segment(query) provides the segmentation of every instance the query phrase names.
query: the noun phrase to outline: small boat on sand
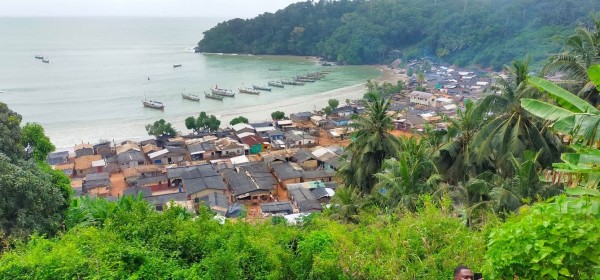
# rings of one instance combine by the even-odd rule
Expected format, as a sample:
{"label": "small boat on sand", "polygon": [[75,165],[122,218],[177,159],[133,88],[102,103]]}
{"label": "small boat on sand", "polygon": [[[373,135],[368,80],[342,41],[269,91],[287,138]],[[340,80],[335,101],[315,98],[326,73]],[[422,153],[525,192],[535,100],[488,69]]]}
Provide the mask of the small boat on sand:
{"label": "small boat on sand", "polygon": [[151,100],[145,99],[143,100],[142,100],[144,107],[152,108],[155,109],[164,110],[164,106],[162,102]]}
{"label": "small boat on sand", "polygon": [[269,83],[268,81],[268,85],[273,87],[284,88],[284,84],[283,84],[279,82],[274,81],[270,81]]}
{"label": "small boat on sand", "polygon": [[250,88],[240,88],[238,89],[240,93],[244,93],[251,94],[259,95],[260,93],[260,91]]}
{"label": "small boat on sand", "polygon": [[222,96],[210,93],[208,93],[204,92],[206,98],[208,98],[218,100],[223,100],[224,97]]}
{"label": "small boat on sand", "polygon": [[182,64],[177,64],[173,65],[173,68],[177,68],[182,66]]}
{"label": "small boat on sand", "polygon": [[182,98],[185,99],[193,101],[200,101],[200,96],[195,94],[187,93],[182,93]]}
{"label": "small boat on sand", "polygon": [[258,90],[266,91],[270,91],[273,90],[269,87],[256,85],[253,85],[253,89]]}

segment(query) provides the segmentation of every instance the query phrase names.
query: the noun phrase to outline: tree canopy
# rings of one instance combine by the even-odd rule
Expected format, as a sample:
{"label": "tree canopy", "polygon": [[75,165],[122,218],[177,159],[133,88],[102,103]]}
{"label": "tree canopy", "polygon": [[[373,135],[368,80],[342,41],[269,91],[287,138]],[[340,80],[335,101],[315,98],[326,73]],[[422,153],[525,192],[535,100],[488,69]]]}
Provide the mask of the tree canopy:
{"label": "tree canopy", "polygon": [[243,123],[248,124],[249,122],[250,121],[246,118],[242,116],[239,116],[231,120],[229,124],[233,126],[234,125],[239,123]]}
{"label": "tree canopy", "polygon": [[172,137],[176,135],[176,132],[172,126],[171,123],[166,122],[164,119],[160,119],[152,124],[149,124],[145,127],[148,134],[153,136],[160,137]]}
{"label": "tree canopy", "polygon": [[285,113],[281,111],[276,111],[271,113],[271,116],[273,120],[281,120],[285,118]]}
{"label": "tree canopy", "polygon": [[600,10],[599,1],[561,0],[533,1],[529,0],[468,1],[462,0],[430,1],[413,0],[399,1],[376,0],[334,1],[320,0],[295,3],[274,13],[265,13],[251,19],[233,19],[222,22],[204,33],[204,37],[198,44],[198,49],[203,52],[302,55],[320,56],[327,59],[352,64],[365,64],[390,62],[398,58],[409,59],[425,55],[442,59],[448,62],[462,66],[472,64],[499,69],[516,57],[529,53],[535,61],[559,49],[560,43],[552,37],[565,35],[578,24],[589,22],[589,12]]}
{"label": "tree canopy", "polygon": [[195,133],[206,132],[214,132],[218,130],[220,126],[221,121],[216,118],[216,116],[212,115],[209,116],[206,112],[200,112],[199,117],[195,118],[191,116],[185,119],[186,128],[193,130]]}
{"label": "tree canopy", "polygon": [[22,137],[21,142],[24,147],[30,146],[32,149],[32,155],[35,160],[40,161],[45,161],[48,154],[55,150],[55,146],[51,142],[49,138],[45,135],[44,128],[40,124],[36,123],[27,123],[22,129]]}

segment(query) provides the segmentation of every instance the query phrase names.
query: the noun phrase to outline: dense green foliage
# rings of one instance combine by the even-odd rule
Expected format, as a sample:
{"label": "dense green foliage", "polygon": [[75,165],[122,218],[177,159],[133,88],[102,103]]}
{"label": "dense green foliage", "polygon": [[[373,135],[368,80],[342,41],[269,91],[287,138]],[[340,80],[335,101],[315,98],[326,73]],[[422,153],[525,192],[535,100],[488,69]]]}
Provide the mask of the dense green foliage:
{"label": "dense green foliage", "polygon": [[148,134],[152,136],[159,137],[172,137],[176,135],[176,132],[172,126],[171,123],[167,122],[163,119],[161,119],[151,124],[146,125],[145,128]]}
{"label": "dense green foliage", "polygon": [[197,118],[191,116],[185,119],[185,124],[187,129],[190,129],[197,133],[204,132],[214,132],[218,130],[221,123],[222,122],[215,117],[217,116],[211,115],[210,116],[205,112],[200,112]]}
{"label": "dense green foliage", "polygon": [[458,262],[481,268],[484,263],[485,231],[465,230],[459,220],[453,218],[447,202],[437,205],[426,199],[418,212],[400,212],[384,216],[364,215],[360,224],[347,224],[335,223],[322,216],[313,216],[300,227],[292,227],[281,224],[263,223],[253,225],[237,221],[219,224],[203,209],[195,220],[176,207],[161,213],[151,210],[145,202],[129,200],[121,206],[97,200],[81,201],[97,213],[104,207],[111,209],[105,217],[97,220],[96,226],[77,225],[60,238],[48,239],[37,237],[7,253],[0,260],[0,276],[13,279],[66,279],[79,278],[122,279],[131,277],[149,279],[367,279],[446,279]]}
{"label": "dense green foliage", "polygon": [[390,61],[399,58],[410,58],[423,55],[435,56],[459,65],[475,64],[500,68],[515,58],[531,54],[536,61],[558,50],[560,44],[552,38],[566,34],[576,25],[588,21],[590,11],[600,11],[600,2],[588,0],[552,0],[542,1],[520,0],[443,0],[428,1],[414,0],[333,1],[321,0],[296,3],[274,13],[266,13],[247,20],[237,18],[221,23],[204,33],[204,37],[198,44],[199,51],[206,52],[269,54],[311,55],[352,64],[365,64]]}
{"label": "dense green foliage", "polygon": [[271,113],[271,116],[273,120],[281,120],[285,118],[285,113],[281,111],[276,111]]}
{"label": "dense green foliage", "polygon": [[18,114],[9,109],[7,105],[0,102],[0,152],[6,155],[10,158],[20,158],[24,156],[23,149],[24,148],[21,144],[21,129],[20,124],[22,117]]}
{"label": "dense green foliage", "polygon": [[246,118],[242,116],[239,116],[231,120],[229,124],[233,126],[234,125],[239,123],[243,123],[248,124],[249,122],[250,121]]}
{"label": "dense green foliage", "polygon": [[[502,227],[494,230],[491,234],[486,257],[489,265],[492,269],[491,279],[512,279],[517,276],[521,279],[596,279],[600,273],[600,254],[597,250],[600,246],[600,192],[595,191],[595,196],[589,197],[575,198],[562,196],[556,197],[554,202],[540,204],[524,209],[522,214],[509,219]],[[591,190],[572,190],[581,193],[591,193]]]}
{"label": "dense green foliage", "polygon": [[55,150],[55,146],[51,142],[49,138],[45,135],[44,128],[40,124],[36,123],[27,123],[22,129],[22,135],[21,142],[24,147],[30,146],[32,149],[32,157],[37,161],[45,161],[48,154]]}

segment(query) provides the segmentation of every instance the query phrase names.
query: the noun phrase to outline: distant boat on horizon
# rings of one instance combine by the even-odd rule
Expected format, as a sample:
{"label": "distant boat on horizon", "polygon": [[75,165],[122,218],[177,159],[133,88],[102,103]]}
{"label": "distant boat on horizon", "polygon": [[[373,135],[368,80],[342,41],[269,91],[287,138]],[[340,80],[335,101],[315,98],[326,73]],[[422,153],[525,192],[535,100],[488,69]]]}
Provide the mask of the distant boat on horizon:
{"label": "distant boat on horizon", "polygon": [[39,55],[35,55],[35,58],[38,59],[43,59],[44,57]]}
{"label": "distant boat on horizon", "polygon": [[177,68],[182,66],[182,64],[175,64],[174,63],[173,68]]}

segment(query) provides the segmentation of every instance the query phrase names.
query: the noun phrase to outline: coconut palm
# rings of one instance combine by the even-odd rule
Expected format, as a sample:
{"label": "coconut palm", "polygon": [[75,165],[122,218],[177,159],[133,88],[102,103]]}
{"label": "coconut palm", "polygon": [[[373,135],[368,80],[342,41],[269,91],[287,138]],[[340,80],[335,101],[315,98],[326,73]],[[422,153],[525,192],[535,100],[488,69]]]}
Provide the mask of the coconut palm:
{"label": "coconut palm", "polygon": [[372,93],[368,93],[365,103],[365,113],[361,115],[355,115],[350,126],[354,130],[353,137],[353,141],[347,146],[345,157],[348,161],[341,167],[339,173],[341,178],[348,187],[356,188],[365,194],[369,194],[375,183],[375,179],[374,174],[380,171],[383,161],[394,156],[398,153],[399,143],[398,138],[388,132],[394,128],[393,121],[396,114],[386,114],[390,104],[390,99],[383,99],[376,94]]}
{"label": "coconut palm", "polygon": [[458,108],[456,118],[449,119],[449,124],[445,136],[445,143],[436,150],[434,157],[437,166],[442,174],[444,174],[447,181],[452,184],[467,181],[470,176],[475,176],[473,168],[474,166],[471,159],[472,154],[471,141],[477,130],[481,124],[481,117],[476,113],[474,104],[467,99],[464,103],[465,108],[464,111]]}
{"label": "coconut palm", "polygon": [[486,122],[471,140],[472,147],[476,149],[474,160],[478,169],[485,169],[487,164],[491,162],[496,173],[500,174],[504,177],[512,177],[512,171],[510,163],[510,157],[521,158],[526,150],[540,151],[539,160],[544,166],[548,166],[558,158],[562,147],[558,138],[546,129],[544,125],[521,107],[520,99],[526,97],[536,97],[537,92],[533,87],[529,87],[526,82],[528,71],[528,61],[514,61],[512,67],[504,67],[510,75],[507,79],[502,78],[491,88],[500,95],[493,94],[486,96],[477,109],[478,113]]}
{"label": "coconut palm", "polygon": [[564,74],[564,77],[560,84],[562,86],[577,93],[578,96],[586,100],[595,106],[600,105],[600,97],[599,92],[589,79],[586,70],[595,64],[600,64],[600,19],[594,20],[594,28],[579,27],[575,30],[574,34],[568,37],[561,53],[551,56],[548,63],[544,67],[543,72],[548,74],[557,73]]}
{"label": "coconut palm", "polygon": [[383,209],[395,209],[398,205],[410,210],[416,210],[418,200],[420,195],[433,192],[441,178],[431,158],[431,149],[425,140],[419,140],[412,138],[402,138],[400,144],[400,151],[396,157],[384,161],[381,171],[374,176],[379,180],[372,195],[377,204]]}

